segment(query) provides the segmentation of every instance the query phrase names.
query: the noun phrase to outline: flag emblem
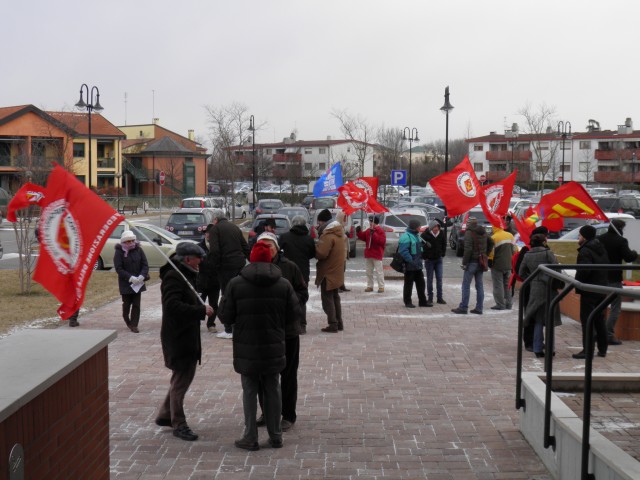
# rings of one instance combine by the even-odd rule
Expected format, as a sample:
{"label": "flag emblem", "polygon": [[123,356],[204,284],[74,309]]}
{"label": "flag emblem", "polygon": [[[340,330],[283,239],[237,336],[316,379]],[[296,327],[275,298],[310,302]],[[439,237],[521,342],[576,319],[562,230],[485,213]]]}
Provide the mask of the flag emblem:
{"label": "flag emblem", "polygon": [[472,198],[477,195],[476,187],[468,171],[462,171],[457,178],[457,184],[459,191],[467,197]]}
{"label": "flag emblem", "polygon": [[65,199],[59,199],[48,205],[43,211],[39,223],[39,232],[42,242],[60,274],[67,275],[75,271],[79,261],[82,243],[80,230],[76,221],[67,208],[67,203]]}

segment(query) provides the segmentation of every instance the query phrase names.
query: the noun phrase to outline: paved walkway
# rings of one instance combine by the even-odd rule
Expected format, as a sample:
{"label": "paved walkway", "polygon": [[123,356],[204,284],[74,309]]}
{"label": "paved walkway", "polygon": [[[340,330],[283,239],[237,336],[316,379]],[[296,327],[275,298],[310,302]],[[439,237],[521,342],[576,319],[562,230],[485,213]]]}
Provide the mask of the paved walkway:
{"label": "paved walkway", "polygon": [[[157,427],[153,421],[168,386],[169,372],[163,365],[159,336],[161,310],[158,284],[144,294],[140,334],[130,333],[122,321],[119,301],[81,317],[81,328],[117,329],[118,337],[110,346],[111,477],[115,479],[236,479],[382,479],[477,480],[509,479],[549,480],[549,475],[518,429],[518,412],[514,409],[516,312],[498,312],[488,309],[493,303],[487,292],[484,315],[453,315],[450,310],[460,298],[460,280],[450,280],[444,284],[449,305],[409,310],[402,306],[400,280],[388,281],[385,294],[366,293],[361,259],[349,263],[349,293],[341,295],[346,329],[340,334],[322,334],[319,329],[326,324],[317,290],[313,287],[308,308],[308,334],[302,337],[297,424],[284,435],[284,448],[248,452],[234,448],[233,441],[242,435],[243,425],[240,378],[232,368],[232,341],[218,339],[203,328],[203,361],[185,403],[189,424],[201,437],[197,442],[184,442],[172,436],[170,429]],[[570,319],[559,330],[554,371],[582,371],[584,364],[569,357],[580,348],[580,328]],[[606,359],[597,359],[594,371],[637,371],[637,343],[627,342],[620,347],[613,347]],[[525,359],[525,371],[542,371],[543,363],[530,354]],[[267,439],[266,431],[260,430],[262,445]]]}

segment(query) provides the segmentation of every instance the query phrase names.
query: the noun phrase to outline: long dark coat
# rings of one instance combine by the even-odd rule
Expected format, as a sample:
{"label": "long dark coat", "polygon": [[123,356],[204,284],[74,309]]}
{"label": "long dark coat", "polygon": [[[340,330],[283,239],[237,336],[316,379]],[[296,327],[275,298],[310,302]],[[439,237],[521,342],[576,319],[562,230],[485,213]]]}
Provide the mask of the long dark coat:
{"label": "long dark coat", "polygon": [[[136,241],[135,247],[129,251],[125,258],[121,244],[116,244],[114,256],[114,266],[115,270],[118,275],[118,282],[119,290],[121,295],[137,293],[131,287],[129,280],[132,276],[136,277],[142,275],[147,280],[149,279],[148,270],[149,272],[148,262],[145,254],[141,247],[139,242]],[[143,285],[139,292],[145,292],[147,286]]]}
{"label": "long dark coat", "polygon": [[316,249],[314,240],[310,237],[308,229],[306,225],[295,225],[287,232],[281,235],[278,241],[281,249],[285,256],[296,264],[302,273],[304,280],[309,284],[310,274],[310,259],[314,258]]}

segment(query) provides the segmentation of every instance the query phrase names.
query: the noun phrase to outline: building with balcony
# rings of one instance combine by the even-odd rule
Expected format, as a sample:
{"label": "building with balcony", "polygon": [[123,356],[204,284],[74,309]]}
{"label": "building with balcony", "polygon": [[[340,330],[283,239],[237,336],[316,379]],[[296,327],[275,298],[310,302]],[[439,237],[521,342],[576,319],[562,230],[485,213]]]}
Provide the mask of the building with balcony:
{"label": "building with balcony", "polygon": [[159,194],[159,186],[155,180],[160,171],[165,172],[164,194],[190,196],[207,194],[208,163],[208,155],[205,148],[195,141],[193,130],[189,130],[187,138],[154,123],[150,124],[123,126],[119,127],[126,136],[123,145],[122,186],[126,194],[154,195]]}
{"label": "building with balcony", "polygon": [[627,118],[624,124],[618,126],[616,130],[601,130],[598,122],[590,119],[585,132],[573,132],[563,140],[552,128],[542,134],[515,134],[509,130],[502,134],[492,131],[489,135],[468,139],[469,151],[469,158],[478,177],[484,174],[488,181],[498,181],[509,175],[514,169],[518,168],[517,183],[539,182],[543,179],[548,182],[565,181],[577,181],[581,183],[622,184],[640,184],[640,166],[638,162],[640,155],[640,132],[633,129],[632,118]]}
{"label": "building with balcony", "polygon": [[17,106],[0,108],[0,187],[13,193],[28,178],[37,183],[44,183],[54,163],[58,163],[71,172],[88,187],[91,171],[91,185],[97,188],[112,186],[121,162],[121,142],[125,137],[123,133],[100,114],[92,113],[91,140],[91,150],[89,146],[88,114],[84,113],[44,111],[32,105]]}

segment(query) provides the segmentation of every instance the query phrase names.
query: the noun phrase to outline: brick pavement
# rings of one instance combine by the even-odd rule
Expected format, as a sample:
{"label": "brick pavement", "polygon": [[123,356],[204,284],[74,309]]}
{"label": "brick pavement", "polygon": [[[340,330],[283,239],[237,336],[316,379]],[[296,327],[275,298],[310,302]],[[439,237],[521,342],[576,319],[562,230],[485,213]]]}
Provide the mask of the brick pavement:
{"label": "brick pavement", "polygon": [[[458,278],[445,281],[445,297],[450,304],[431,308],[404,309],[401,298],[402,281],[388,280],[385,294],[366,293],[362,261],[349,261],[349,293],[342,294],[345,331],[339,334],[322,334],[319,329],[326,324],[317,289],[312,288],[308,311],[308,334],[302,337],[299,385],[298,422],[284,437],[284,448],[248,452],[234,448],[233,441],[242,435],[243,421],[240,380],[232,366],[232,341],[218,339],[203,328],[203,361],[185,403],[189,425],[201,436],[197,442],[184,442],[172,436],[170,429],[157,427],[153,421],[168,386],[169,371],[164,367],[159,340],[161,310],[158,284],[143,295],[140,334],[129,333],[121,318],[119,301],[81,317],[81,328],[116,328],[119,337],[109,346],[110,372],[111,478],[124,480],[207,479],[225,480],[264,479],[382,479],[477,480],[510,479],[547,480],[551,478],[518,429],[518,412],[514,409],[516,312],[491,312],[490,279],[485,275],[485,315],[455,315],[450,312],[460,297]],[[580,347],[580,327],[569,319],[559,331],[554,371],[577,371],[585,366],[569,357]],[[595,365],[594,371],[628,371],[636,369],[633,342],[627,342]],[[523,363],[526,371],[542,371],[542,362],[529,354]],[[265,429],[260,429],[262,445],[267,438]]]}

